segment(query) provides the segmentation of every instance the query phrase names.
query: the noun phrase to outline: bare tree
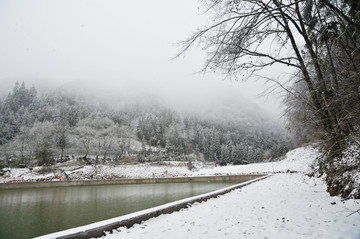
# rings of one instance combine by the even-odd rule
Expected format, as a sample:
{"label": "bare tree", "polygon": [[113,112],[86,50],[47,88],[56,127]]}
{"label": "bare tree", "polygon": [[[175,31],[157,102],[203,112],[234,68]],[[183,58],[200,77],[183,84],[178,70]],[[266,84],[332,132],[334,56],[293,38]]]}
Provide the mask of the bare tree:
{"label": "bare tree", "polygon": [[[292,82],[299,81],[304,82],[309,99],[294,93],[290,87],[284,85],[277,79],[262,78],[270,80],[305,102],[313,110],[317,122],[321,126],[328,139],[328,144],[334,154],[340,154],[343,148],[343,134],[348,131],[347,125],[339,123],[340,110],[338,105],[332,103],[337,92],[336,84],[338,77],[333,67],[324,68],[324,51],[326,44],[321,44],[315,38],[325,36],[325,32],[330,29],[331,20],[320,14],[330,14],[334,20],[341,20],[343,25],[357,27],[357,23],[350,18],[339,8],[333,9],[334,5],[328,0],[214,0],[202,2],[207,6],[207,11],[214,14],[212,24],[199,30],[182,44],[180,55],[199,42],[208,53],[208,58],[204,70],[217,69],[228,75],[247,78],[264,69],[276,65],[280,65],[293,68],[298,75]],[[332,60],[330,48],[327,52],[330,66],[335,64]],[[333,71],[332,80],[328,79],[327,73]]]}
{"label": "bare tree", "polygon": [[[219,70],[229,76],[247,79],[257,74],[267,81],[271,81],[286,92],[287,111],[290,116],[291,124],[297,124],[304,127],[311,136],[316,136],[321,139],[329,153],[326,168],[328,176],[327,180],[329,188],[337,183],[333,178],[344,175],[344,170],[352,170],[345,167],[337,167],[334,161],[337,157],[341,156],[349,141],[358,142],[360,111],[360,64],[360,5],[358,0],[345,0],[340,2],[335,0],[203,0],[207,12],[212,14],[212,20],[211,24],[200,29],[193,35],[182,43],[181,55],[198,42],[208,54],[204,70]],[[292,68],[295,75],[287,80],[286,84],[278,79],[261,74],[261,70],[275,65]]]}

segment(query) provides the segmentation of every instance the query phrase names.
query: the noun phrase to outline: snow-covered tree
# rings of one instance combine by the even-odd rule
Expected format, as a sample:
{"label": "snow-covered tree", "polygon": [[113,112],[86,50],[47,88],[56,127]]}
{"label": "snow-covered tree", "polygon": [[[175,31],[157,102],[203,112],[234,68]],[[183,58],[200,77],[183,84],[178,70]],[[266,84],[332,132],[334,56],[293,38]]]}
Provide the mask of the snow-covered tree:
{"label": "snow-covered tree", "polygon": [[54,157],[56,141],[55,136],[55,123],[49,122],[37,122],[28,130],[29,137],[31,140],[32,151],[35,153],[35,157],[39,165],[50,164]]}

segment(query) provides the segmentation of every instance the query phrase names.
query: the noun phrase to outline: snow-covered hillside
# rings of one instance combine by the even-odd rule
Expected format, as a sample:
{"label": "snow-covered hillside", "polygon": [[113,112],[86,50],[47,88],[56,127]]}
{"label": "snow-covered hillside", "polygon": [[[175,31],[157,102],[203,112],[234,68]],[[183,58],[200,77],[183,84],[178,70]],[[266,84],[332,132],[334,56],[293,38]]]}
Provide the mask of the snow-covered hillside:
{"label": "snow-covered hillside", "polygon": [[301,172],[305,173],[309,172],[313,161],[318,155],[318,151],[311,146],[299,148],[289,152],[283,161],[271,162],[232,166],[217,166],[213,164],[206,164],[203,162],[193,162],[194,169],[190,170],[186,162],[164,162],[164,165],[159,165],[147,163],[143,164],[102,165],[92,166],[86,166],[76,165],[75,161],[73,166],[69,163],[62,165],[57,165],[60,169],[54,171],[50,170],[48,173],[40,167],[36,167],[32,169],[13,169],[3,177],[0,177],[0,182],[14,178],[22,178],[26,181],[45,180],[57,180],[58,176],[62,176],[63,179],[66,179],[66,174],[71,180],[86,179],[90,179],[91,175],[96,179],[136,178],[168,177],[187,176],[221,175],[236,174],[272,173],[287,172]]}

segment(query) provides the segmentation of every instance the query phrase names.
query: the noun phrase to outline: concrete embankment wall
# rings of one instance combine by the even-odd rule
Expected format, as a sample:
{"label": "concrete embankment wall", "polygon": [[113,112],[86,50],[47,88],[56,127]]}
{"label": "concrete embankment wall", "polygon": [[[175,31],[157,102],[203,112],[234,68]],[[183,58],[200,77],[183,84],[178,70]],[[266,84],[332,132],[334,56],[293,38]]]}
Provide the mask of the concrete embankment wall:
{"label": "concrete embankment wall", "polygon": [[69,181],[60,181],[38,182],[30,182],[8,183],[0,183],[0,190],[17,189],[37,188],[56,187],[82,186],[114,185],[129,184],[138,184],[161,183],[178,183],[201,182],[223,182],[234,181],[239,183],[260,177],[264,175],[228,175],[224,176],[212,176],[190,177],[184,177],[162,178],[148,178],[128,179],[106,180],[91,180]]}
{"label": "concrete embankment wall", "polygon": [[[117,228],[122,227],[130,227],[136,224],[154,217],[156,217],[162,214],[168,214],[186,207],[190,204],[197,202],[202,202],[207,200],[229,192],[235,189],[243,187],[250,184],[269,176],[251,175],[238,175],[238,177],[244,178],[249,177],[247,179],[256,178],[239,184],[222,189],[212,192],[189,198],[177,201],[152,208],[133,213],[115,218],[102,221],[84,226],[70,229],[50,234],[35,238],[36,239],[47,239],[51,238],[62,239],[86,239],[96,237],[101,237],[105,231],[110,231]],[[196,177],[196,181],[197,180],[203,180],[206,178],[210,179],[210,177]],[[229,176],[224,177],[216,176],[214,180],[218,180]],[[195,179],[195,178],[192,178],[192,182]]]}

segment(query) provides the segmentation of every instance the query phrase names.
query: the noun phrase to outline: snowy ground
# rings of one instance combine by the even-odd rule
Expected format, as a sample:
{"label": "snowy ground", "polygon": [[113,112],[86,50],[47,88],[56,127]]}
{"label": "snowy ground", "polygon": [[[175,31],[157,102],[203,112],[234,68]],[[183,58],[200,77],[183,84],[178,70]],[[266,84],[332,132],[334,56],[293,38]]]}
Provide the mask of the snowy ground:
{"label": "snowy ground", "polygon": [[130,228],[120,228],[107,235],[105,239],[120,238],[214,238],[294,238],[360,238],[360,213],[350,214],[360,208],[359,201],[351,200],[342,202],[339,197],[330,197],[325,191],[326,187],[321,180],[307,177],[302,174],[296,174],[278,174],[214,199],[192,205],[192,207],[170,214],[160,216],[136,225]]}
{"label": "snowy ground", "polygon": [[[351,200],[343,201],[338,197],[330,197],[326,190],[326,186],[322,178],[311,178],[305,175],[311,171],[312,164],[319,153],[309,145],[308,147],[296,149],[288,153],[283,161],[235,166],[217,167],[213,166],[196,164],[197,170],[191,171],[184,165],[155,166],[150,164],[110,166],[98,166],[96,177],[101,178],[135,178],[215,175],[261,173],[276,173],[272,176],[263,180],[233,191],[217,198],[201,203],[197,203],[186,209],[154,218],[129,228],[120,228],[107,233],[106,239],[119,238],[225,238],[343,238],[360,239],[360,212],[356,212],[360,207],[360,200]],[[94,173],[94,168],[90,166],[81,167],[74,165],[65,168],[65,172],[71,177],[80,179],[87,178]],[[32,172],[27,169],[18,169],[11,172],[13,177],[23,177],[27,180],[33,180],[37,178],[50,178],[56,176],[52,173],[46,174],[37,174],[35,168]]]}
{"label": "snowy ground", "polygon": [[58,169],[54,171],[45,172],[39,166],[31,170],[26,168],[22,169],[13,169],[4,176],[0,176],[0,183],[13,178],[21,178],[25,181],[48,180],[57,180],[58,176],[62,176],[62,180],[66,180],[65,174],[67,174],[71,180],[75,180],[90,179],[91,174],[96,179],[138,178],[168,177],[189,176],[222,175],[235,174],[246,174],[263,173],[286,172],[292,171],[301,172],[308,172],[312,162],[318,155],[317,151],[310,146],[304,148],[300,148],[292,151],[287,154],[284,160],[276,162],[260,163],[245,165],[217,167],[213,164],[205,164],[201,162],[194,162],[195,170],[189,170],[185,162],[170,163],[167,165],[159,165],[143,164],[129,165],[125,164],[116,166],[110,165],[97,165],[96,170],[94,166],[84,166],[76,164],[76,162],[71,162],[63,164],[57,164],[57,168],[62,168],[62,170]]}
{"label": "snowy ground", "polygon": [[316,178],[310,178],[305,175],[310,169],[312,163],[318,154],[310,147],[290,151],[284,160],[279,162],[248,165],[244,166],[222,167],[201,170],[193,174],[200,175],[205,175],[229,173],[280,172],[296,171],[299,173],[281,173],[224,195],[201,203],[197,203],[186,209],[154,218],[129,228],[120,228],[107,233],[105,239],[122,238],[227,238],[332,238],[336,239],[343,238],[360,238],[360,212],[354,212],[360,208],[360,200],[351,200],[343,201],[338,197],[330,197],[326,190],[326,186],[322,179]]}

